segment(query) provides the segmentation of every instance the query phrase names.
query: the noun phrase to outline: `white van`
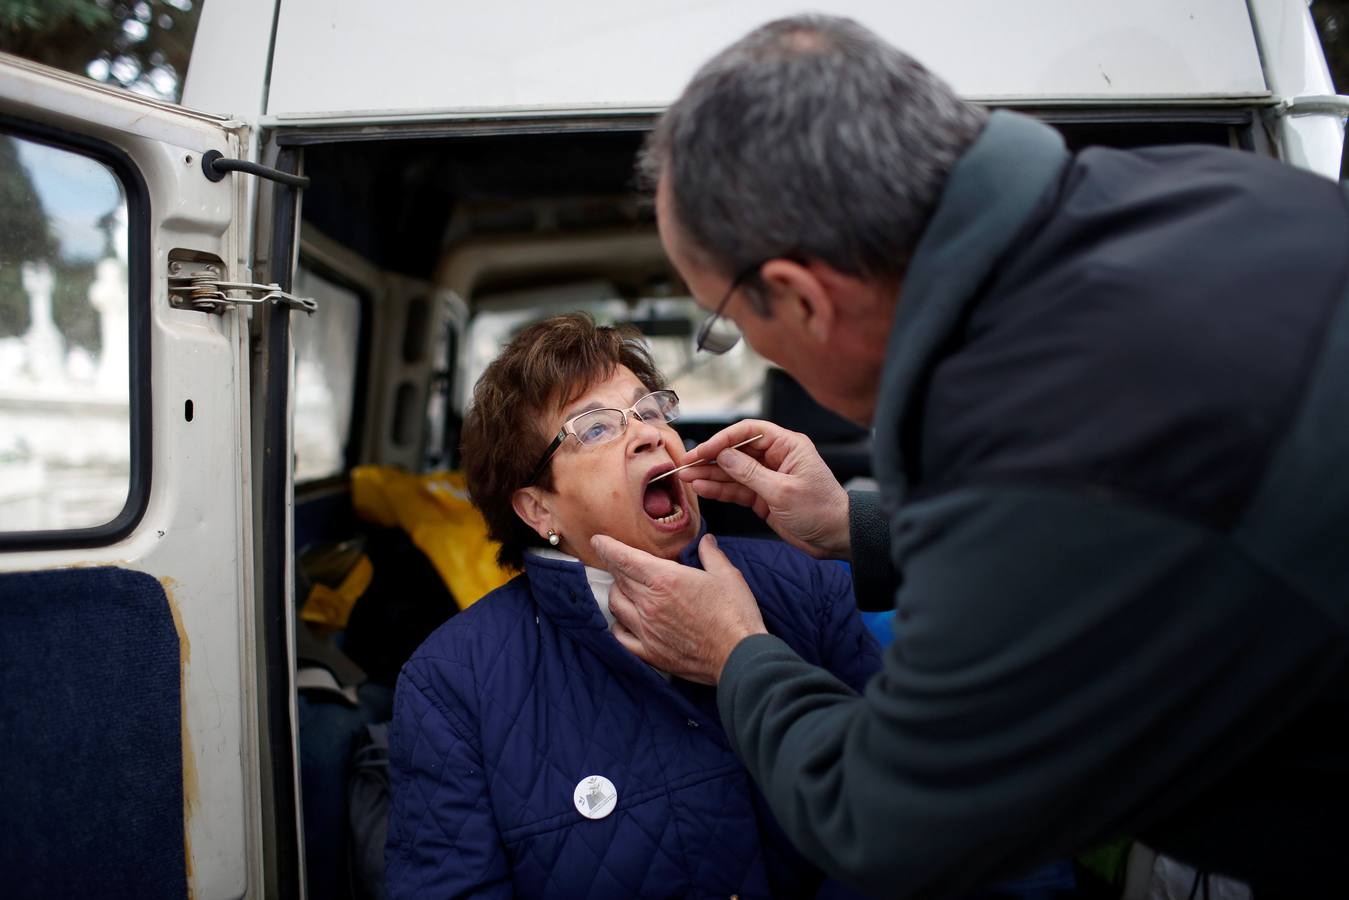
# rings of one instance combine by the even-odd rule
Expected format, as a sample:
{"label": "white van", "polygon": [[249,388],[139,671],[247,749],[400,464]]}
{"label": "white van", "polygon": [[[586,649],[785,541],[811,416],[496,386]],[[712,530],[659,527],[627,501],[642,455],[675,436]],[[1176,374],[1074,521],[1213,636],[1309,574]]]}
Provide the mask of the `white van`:
{"label": "white van", "polygon": [[[82,889],[104,896],[305,897],[305,846],[320,847],[321,797],[301,797],[311,754],[297,742],[296,553],[371,535],[351,512],[349,472],[370,463],[417,471],[457,465],[457,429],[475,376],[519,325],[551,312],[585,307],[603,318],[637,320],[692,410],[684,435],[696,439],[747,413],[789,416],[826,446],[840,476],[867,475],[866,438],[810,412],[748,347],[700,368],[688,355],[696,308],[662,256],[651,212],[633,186],[632,159],[654,118],[704,59],[757,24],[797,10],[776,0],[689,4],[660,0],[462,4],[431,0],[210,0],[202,12],[181,105],[158,102],[13,57],[0,55],[0,161],[27,181],[2,187],[10,205],[0,223],[0,291],[23,292],[28,330],[0,341],[0,851],[6,896],[52,896]],[[817,9],[852,16],[930,65],[972,100],[1033,114],[1060,128],[1071,146],[1207,142],[1269,156],[1338,178],[1347,98],[1336,96],[1303,0],[966,0],[818,0]],[[79,286],[55,284],[45,260],[67,252],[87,262]],[[73,325],[62,319],[68,290],[84,291],[91,319]],[[347,863],[333,856],[325,876],[314,883],[345,882]],[[397,666],[397,650],[381,647],[364,664]],[[755,524],[719,511],[728,531]],[[79,348],[64,341],[75,326],[89,335]]]}

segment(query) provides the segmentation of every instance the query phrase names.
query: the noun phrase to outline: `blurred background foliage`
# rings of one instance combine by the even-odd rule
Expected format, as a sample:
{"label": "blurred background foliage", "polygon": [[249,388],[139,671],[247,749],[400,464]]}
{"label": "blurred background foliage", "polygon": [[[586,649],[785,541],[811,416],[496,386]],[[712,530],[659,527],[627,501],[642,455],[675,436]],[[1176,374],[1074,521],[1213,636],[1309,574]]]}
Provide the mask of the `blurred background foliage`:
{"label": "blurred background foliage", "polygon": [[[203,0],[0,0],[0,50],[150,97],[173,102],[180,100]],[[96,260],[63,257],[49,227],[48,215],[19,159],[14,139],[0,135],[0,205],[4,218],[0,238],[0,337],[22,335],[30,326],[29,302],[21,283],[21,262],[46,261],[53,274],[52,317],[68,346],[80,346],[96,354],[100,348],[97,321],[87,298]]]}
{"label": "blurred background foliage", "polygon": [[1343,93],[1349,90],[1349,0],[1314,0],[1310,6],[1337,91]]}
{"label": "blurred background foliage", "polygon": [[163,100],[179,101],[203,0],[0,0],[0,50]]}

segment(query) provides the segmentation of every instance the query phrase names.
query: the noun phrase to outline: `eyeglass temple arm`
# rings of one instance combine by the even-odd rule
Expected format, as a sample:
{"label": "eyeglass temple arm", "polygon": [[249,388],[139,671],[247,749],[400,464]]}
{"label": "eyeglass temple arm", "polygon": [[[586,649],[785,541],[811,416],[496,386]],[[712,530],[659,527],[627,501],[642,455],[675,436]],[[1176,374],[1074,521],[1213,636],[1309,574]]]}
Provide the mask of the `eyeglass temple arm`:
{"label": "eyeglass temple arm", "polygon": [[553,455],[563,442],[567,436],[567,431],[565,425],[557,434],[542,456],[538,464],[525,485],[530,486],[534,485]]}

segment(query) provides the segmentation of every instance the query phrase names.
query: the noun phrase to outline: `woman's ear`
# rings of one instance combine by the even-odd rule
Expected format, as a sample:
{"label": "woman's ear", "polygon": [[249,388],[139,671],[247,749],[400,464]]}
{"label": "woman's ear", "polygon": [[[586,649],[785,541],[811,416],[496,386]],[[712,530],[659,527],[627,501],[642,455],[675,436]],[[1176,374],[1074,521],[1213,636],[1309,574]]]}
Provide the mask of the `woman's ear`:
{"label": "woman's ear", "polygon": [[539,488],[532,486],[518,489],[512,496],[512,506],[517,515],[538,535],[545,535],[550,528],[557,531],[558,525],[554,522],[551,510]]}
{"label": "woman's ear", "polygon": [[836,311],[834,301],[822,272],[818,271],[816,263],[802,263],[788,258],[775,258],[763,264],[760,271],[761,278],[768,286],[773,295],[774,317],[782,320],[784,324],[797,329],[818,343],[827,343],[831,337]]}

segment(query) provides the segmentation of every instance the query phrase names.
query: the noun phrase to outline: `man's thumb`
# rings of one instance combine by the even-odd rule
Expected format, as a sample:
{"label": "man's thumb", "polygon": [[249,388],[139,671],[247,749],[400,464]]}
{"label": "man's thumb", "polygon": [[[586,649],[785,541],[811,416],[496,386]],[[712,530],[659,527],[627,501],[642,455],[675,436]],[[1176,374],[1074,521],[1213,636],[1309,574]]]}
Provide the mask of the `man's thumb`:
{"label": "man's thumb", "polygon": [[723,451],[717,456],[716,460],[720,468],[738,482],[757,491],[758,487],[762,485],[766,471],[762,464],[749,455],[734,449],[728,449]]}
{"label": "man's thumb", "polygon": [[623,552],[626,548],[622,543],[606,535],[596,534],[591,537],[590,542],[592,549],[607,566],[612,567],[625,561]]}
{"label": "man's thumb", "polygon": [[698,546],[699,559],[702,563],[704,570],[710,573],[715,573],[733,565],[720,549],[714,536],[710,532],[703,537]]}

